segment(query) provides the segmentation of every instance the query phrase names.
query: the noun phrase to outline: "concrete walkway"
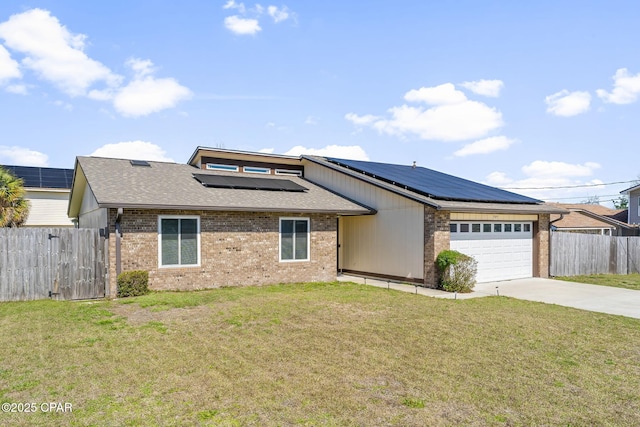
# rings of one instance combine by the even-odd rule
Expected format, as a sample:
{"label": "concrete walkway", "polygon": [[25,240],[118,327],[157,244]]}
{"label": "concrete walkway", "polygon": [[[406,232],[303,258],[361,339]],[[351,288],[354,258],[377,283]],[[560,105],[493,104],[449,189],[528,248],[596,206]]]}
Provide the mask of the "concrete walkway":
{"label": "concrete walkway", "polygon": [[433,297],[453,299],[464,299],[487,296],[488,294],[473,293],[461,294],[456,294],[439,290],[427,288],[410,284],[391,281],[367,277],[355,276],[344,274],[340,274],[337,278],[338,281],[353,282],[383,288],[387,288],[404,292]]}
{"label": "concrete walkway", "polygon": [[339,275],[338,280],[359,283],[385,288],[434,297],[454,299],[464,299],[497,295],[570,307],[591,311],[625,316],[640,319],[640,291],[619,288],[561,281],[552,279],[532,278],[477,284],[471,294],[454,294],[442,291],[405,284],[378,279],[344,275]]}

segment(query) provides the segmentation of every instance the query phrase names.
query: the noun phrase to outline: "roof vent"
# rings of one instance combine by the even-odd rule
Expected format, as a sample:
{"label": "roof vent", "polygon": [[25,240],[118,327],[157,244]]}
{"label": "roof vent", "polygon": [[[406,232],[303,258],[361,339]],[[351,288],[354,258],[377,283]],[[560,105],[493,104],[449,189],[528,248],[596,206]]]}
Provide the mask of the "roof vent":
{"label": "roof vent", "polygon": [[149,167],[151,166],[148,161],[142,160],[130,160],[131,165],[134,166]]}
{"label": "roof vent", "polygon": [[417,165],[416,162],[417,161],[413,161],[412,168],[415,169]]}

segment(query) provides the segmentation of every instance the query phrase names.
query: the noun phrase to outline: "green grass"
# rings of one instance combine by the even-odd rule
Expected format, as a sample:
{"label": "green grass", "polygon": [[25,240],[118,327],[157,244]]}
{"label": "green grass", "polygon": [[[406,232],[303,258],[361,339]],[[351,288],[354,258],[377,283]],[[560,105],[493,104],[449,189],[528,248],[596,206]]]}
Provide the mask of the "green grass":
{"label": "green grass", "polygon": [[276,426],[280,425],[503,426],[598,426],[640,425],[640,324],[638,320],[501,297],[462,300],[442,300],[360,285],[331,283],[234,288],[184,293],[156,293],[132,299],[89,303],[44,301],[0,304],[0,402],[67,402],[73,404],[73,413],[0,413],[0,425],[32,426],[155,425]]}
{"label": "green grass", "polygon": [[613,274],[597,274],[595,275],[587,275],[563,277],[555,277],[555,279],[567,281],[607,286],[623,288],[635,290],[640,290],[640,274],[619,275]]}

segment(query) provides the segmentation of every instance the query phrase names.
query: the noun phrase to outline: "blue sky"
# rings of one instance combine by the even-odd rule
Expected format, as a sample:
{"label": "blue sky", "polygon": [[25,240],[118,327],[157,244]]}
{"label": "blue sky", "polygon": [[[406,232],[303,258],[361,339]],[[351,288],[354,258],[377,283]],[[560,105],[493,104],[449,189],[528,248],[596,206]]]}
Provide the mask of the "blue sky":
{"label": "blue sky", "polygon": [[113,0],[108,2],[11,0],[0,2],[0,163],[72,168],[76,154],[186,161],[197,145],[292,154],[308,153],[423,166],[547,200],[577,203],[597,195],[604,204],[640,176],[638,136],[640,132],[640,3],[632,1],[420,1],[318,2],[288,1],[284,3],[186,0],[175,2]]}

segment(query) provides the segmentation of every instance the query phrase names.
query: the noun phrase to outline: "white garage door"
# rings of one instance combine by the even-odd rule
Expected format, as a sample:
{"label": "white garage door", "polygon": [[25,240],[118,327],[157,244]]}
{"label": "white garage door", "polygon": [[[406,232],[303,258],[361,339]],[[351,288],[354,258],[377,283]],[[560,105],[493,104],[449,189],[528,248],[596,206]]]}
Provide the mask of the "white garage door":
{"label": "white garage door", "polygon": [[450,232],[450,248],[474,257],[478,263],[477,279],[478,283],[493,281],[532,277],[533,273],[533,255],[532,222],[466,222],[458,221],[451,223]]}

